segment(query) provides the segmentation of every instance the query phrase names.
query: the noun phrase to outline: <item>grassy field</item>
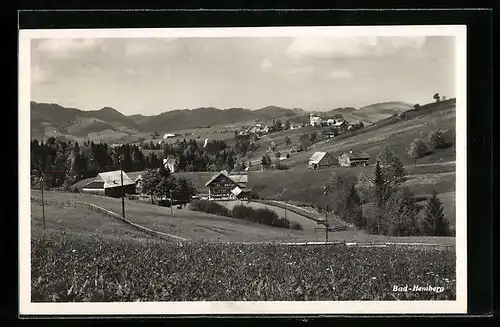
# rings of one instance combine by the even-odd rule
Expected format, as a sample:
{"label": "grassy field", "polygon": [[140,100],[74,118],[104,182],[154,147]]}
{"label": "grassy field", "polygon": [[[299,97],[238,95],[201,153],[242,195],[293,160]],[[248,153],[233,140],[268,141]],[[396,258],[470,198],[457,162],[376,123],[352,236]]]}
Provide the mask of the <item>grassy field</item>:
{"label": "grassy field", "polygon": [[[155,242],[146,243],[120,240],[108,240],[97,237],[51,236],[40,235],[32,238],[31,285],[33,302],[120,302],[143,301],[283,301],[340,300],[455,300],[456,293],[455,253],[453,249],[419,249],[404,247],[369,248],[336,246],[286,246],[271,244],[192,244],[178,245]],[[407,285],[442,287],[442,292],[409,291],[405,292],[393,292],[393,285]]]}
{"label": "grassy field", "polygon": [[[301,231],[267,226],[249,222],[244,220],[218,216],[189,210],[187,207],[182,209],[173,208],[174,217],[170,216],[170,208],[155,206],[133,200],[125,200],[126,218],[135,223],[157,231],[184,238],[191,241],[214,242],[307,242],[324,241],[324,231],[315,232],[308,230]],[[343,242],[422,242],[434,244],[442,244],[455,245],[455,237],[391,237],[379,235],[370,235],[362,231],[354,231],[348,230],[329,233],[329,240]],[[91,203],[120,214],[121,212],[121,199],[110,198],[93,195],[45,191],[44,199],[62,202],[72,201],[77,202]],[[31,190],[32,196],[40,197],[40,191]],[[87,215],[88,211],[82,211],[83,218]],[[281,216],[283,209],[277,209]]]}
{"label": "grassy field", "polygon": [[95,234],[105,238],[125,240],[133,239],[136,240],[151,240],[152,237],[130,226],[110,217],[97,212],[84,209],[80,207],[76,207],[49,205],[45,205],[45,219],[46,229],[43,230],[43,218],[42,205],[31,201],[31,227],[32,235],[51,234],[63,232],[73,234],[85,236]]}

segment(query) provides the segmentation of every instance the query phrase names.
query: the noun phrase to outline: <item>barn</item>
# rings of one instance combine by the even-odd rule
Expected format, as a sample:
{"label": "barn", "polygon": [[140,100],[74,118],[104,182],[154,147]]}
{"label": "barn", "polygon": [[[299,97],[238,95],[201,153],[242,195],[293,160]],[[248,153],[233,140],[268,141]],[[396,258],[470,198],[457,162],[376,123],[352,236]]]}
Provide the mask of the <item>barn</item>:
{"label": "barn", "polygon": [[251,192],[247,185],[248,183],[248,175],[244,174],[232,175],[228,174],[225,170],[214,175],[206,184],[208,188],[209,192],[208,197],[209,200],[220,199],[233,199],[244,198],[248,197]]}
{"label": "barn", "polygon": [[308,168],[311,169],[319,169],[333,166],[337,164],[336,160],[330,153],[326,152],[315,152],[310,158],[308,162]]}
{"label": "barn", "polygon": [[[82,188],[82,192],[113,197],[121,197],[123,192],[125,194],[136,194],[136,183],[124,172],[118,170],[116,171],[111,171],[107,172],[99,173],[95,180],[88,183]],[[123,191],[122,190],[122,184],[121,177],[123,172]]]}
{"label": "barn", "polygon": [[351,151],[347,153],[342,153],[339,157],[339,162],[340,166],[345,167],[362,166],[366,166],[368,165],[368,161],[371,159],[369,155],[364,152],[355,152]]}

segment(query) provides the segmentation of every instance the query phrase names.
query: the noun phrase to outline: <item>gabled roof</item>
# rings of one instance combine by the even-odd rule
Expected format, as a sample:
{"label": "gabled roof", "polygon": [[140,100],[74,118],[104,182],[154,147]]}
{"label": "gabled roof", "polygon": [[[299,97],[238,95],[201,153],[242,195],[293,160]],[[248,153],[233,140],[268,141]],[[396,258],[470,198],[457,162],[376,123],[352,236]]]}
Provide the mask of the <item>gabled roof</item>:
{"label": "gabled roof", "polygon": [[127,176],[132,180],[136,182],[136,181],[142,177],[143,172],[142,171],[139,171],[135,172],[131,172],[127,173]]}
{"label": "gabled roof", "polygon": [[371,158],[367,153],[363,152],[348,152],[343,154],[347,155],[350,159],[369,159]]}
{"label": "gabled roof", "polygon": [[310,157],[309,161],[312,162],[319,162],[326,156],[327,152],[316,152]]}
{"label": "gabled roof", "polygon": [[228,178],[237,184],[244,184],[248,182],[248,177],[246,174],[236,175],[229,175],[225,170],[214,175],[205,185],[205,186],[209,186],[215,179],[222,175]]}
{"label": "gabled roof", "polygon": [[[121,170],[117,170],[115,171],[111,171],[97,174],[102,181],[104,181],[104,188],[108,188],[117,187],[121,186]],[[128,185],[135,184],[135,183],[124,171],[123,174],[123,184],[124,186]]]}
{"label": "gabled roof", "polygon": [[166,164],[176,164],[177,160],[174,158],[166,158],[168,159],[163,159],[163,163]]}
{"label": "gabled roof", "polygon": [[104,187],[104,182],[101,180],[94,180],[88,183],[83,186],[83,189],[103,189]]}

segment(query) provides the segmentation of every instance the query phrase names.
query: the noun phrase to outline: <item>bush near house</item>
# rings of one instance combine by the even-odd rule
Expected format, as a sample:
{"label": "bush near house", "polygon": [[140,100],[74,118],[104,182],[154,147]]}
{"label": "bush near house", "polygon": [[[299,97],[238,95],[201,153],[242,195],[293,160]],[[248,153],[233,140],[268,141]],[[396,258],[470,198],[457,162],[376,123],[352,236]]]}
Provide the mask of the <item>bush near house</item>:
{"label": "bush near house", "polygon": [[302,230],[302,226],[297,223],[291,224],[288,219],[278,216],[275,211],[267,208],[261,208],[257,209],[247,206],[241,204],[234,206],[232,210],[231,210],[216,202],[205,200],[197,200],[191,202],[190,207],[191,210],[204,212],[239,219],[275,227],[282,228],[290,228],[298,230]]}
{"label": "bush near house", "polygon": [[204,212],[217,215],[229,217],[232,217],[231,212],[231,210],[230,210],[224,206],[216,202],[204,200],[194,200],[190,202],[189,207],[190,210]]}

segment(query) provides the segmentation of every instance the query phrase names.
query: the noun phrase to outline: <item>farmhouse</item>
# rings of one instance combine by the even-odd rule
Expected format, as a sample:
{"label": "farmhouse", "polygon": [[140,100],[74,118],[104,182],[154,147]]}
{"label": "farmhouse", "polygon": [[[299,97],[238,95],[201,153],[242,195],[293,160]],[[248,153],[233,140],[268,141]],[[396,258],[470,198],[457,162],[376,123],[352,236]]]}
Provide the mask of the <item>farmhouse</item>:
{"label": "farmhouse", "polygon": [[[112,171],[101,173],[99,173],[95,180],[91,181],[82,188],[82,192],[113,197],[121,197],[123,192],[126,194],[136,194],[136,183],[124,172],[118,170],[116,171]],[[121,180],[123,172],[123,191],[121,187],[122,183]]]}
{"label": "farmhouse", "polygon": [[245,174],[231,175],[226,172],[228,171],[221,171],[213,176],[206,184],[209,190],[208,198],[209,200],[220,199],[233,199],[244,198],[250,195],[250,190],[247,186],[248,180],[248,176]]}
{"label": "farmhouse", "polygon": [[348,153],[342,153],[339,157],[339,165],[344,167],[361,166],[367,166],[370,159],[369,155],[363,152],[355,152],[351,151]]}
{"label": "farmhouse", "polygon": [[164,140],[167,139],[175,137],[177,135],[170,133],[166,134],[164,134],[163,138]]}
{"label": "farmhouse", "polygon": [[326,152],[315,152],[310,158],[308,164],[308,168],[311,169],[319,169],[336,165],[336,163],[335,159],[330,153]]}
{"label": "farmhouse", "polygon": [[321,126],[323,122],[323,121],[320,117],[315,115],[316,114],[311,113],[310,116],[310,125],[313,126]]}
{"label": "farmhouse", "polygon": [[335,127],[341,129],[345,129],[349,127],[346,125],[348,125],[347,121],[343,120],[339,120],[337,121],[332,125]]}

